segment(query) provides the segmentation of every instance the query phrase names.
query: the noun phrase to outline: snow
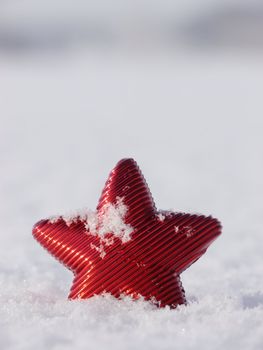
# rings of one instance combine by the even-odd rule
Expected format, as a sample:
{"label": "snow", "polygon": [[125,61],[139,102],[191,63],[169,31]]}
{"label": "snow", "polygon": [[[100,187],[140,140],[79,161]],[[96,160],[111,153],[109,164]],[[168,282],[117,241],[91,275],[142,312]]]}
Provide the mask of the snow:
{"label": "snow", "polygon": [[128,208],[124,203],[124,197],[116,197],[116,204],[112,203],[107,203],[102,207],[100,212],[84,209],[73,211],[65,215],[52,216],[48,219],[52,223],[54,223],[61,219],[65,221],[68,226],[75,222],[79,220],[84,223],[85,227],[89,233],[95,236],[99,236],[103,240],[105,240],[107,235],[111,234],[114,236],[119,238],[123,243],[128,242],[131,238],[131,234],[134,230],[131,225],[130,225],[125,222],[125,218]]}
{"label": "snow", "polygon": [[52,216],[48,219],[51,223],[55,223],[59,220],[64,220],[68,226],[75,222],[79,221],[83,222],[88,234],[99,237],[100,241],[100,245],[98,246],[91,244],[91,248],[97,250],[100,254],[101,258],[105,257],[106,253],[104,248],[113,244],[114,242],[114,238],[119,238],[123,244],[131,240],[131,235],[134,230],[133,227],[125,222],[125,218],[128,208],[124,203],[124,197],[116,197],[116,204],[112,203],[107,203],[100,208],[100,212],[84,209],[74,211],[65,215]]}
{"label": "snow", "polygon": [[161,213],[157,213],[156,215],[157,219],[161,222],[164,222],[165,218],[165,215],[164,214],[160,212]]}
{"label": "snow", "polygon": [[[82,52],[25,56],[0,55],[0,155],[1,159],[0,192],[0,230],[1,234],[0,261],[0,349],[138,349],[222,349],[226,350],[245,349],[261,350],[263,345],[262,213],[263,179],[262,148],[263,107],[262,102],[263,80],[262,57],[237,53],[185,54],[177,52],[153,52],[137,54],[130,52]],[[208,250],[202,258],[181,275],[189,305],[174,310],[160,309],[141,300],[133,301],[127,298],[119,301],[107,295],[83,301],[67,301],[67,295],[74,276],[55,260],[32,239],[31,230],[34,223],[54,213],[67,211],[84,206],[95,208],[108,174],[118,161],[125,157],[135,158],[146,178],[158,208],[189,212],[198,212],[219,218],[223,225],[223,234]]]}
{"label": "snow", "polygon": [[[101,213],[96,213],[90,217],[87,217],[87,222],[85,226],[88,231],[92,234],[100,237],[102,241],[105,240],[107,235],[111,234],[115,237],[117,237],[124,243],[128,242],[131,238],[131,235],[134,230],[131,225],[125,223],[125,218],[128,208],[124,203],[124,197],[116,197],[116,204],[108,203],[104,205],[101,209]],[[110,242],[106,241],[106,245],[110,245]]]}

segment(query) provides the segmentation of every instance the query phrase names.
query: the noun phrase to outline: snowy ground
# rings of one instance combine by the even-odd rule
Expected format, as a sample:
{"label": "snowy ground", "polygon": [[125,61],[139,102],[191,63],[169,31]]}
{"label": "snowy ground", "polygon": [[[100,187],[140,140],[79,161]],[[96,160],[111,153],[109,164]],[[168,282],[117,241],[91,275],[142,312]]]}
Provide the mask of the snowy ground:
{"label": "snowy ground", "polygon": [[[263,267],[262,263],[263,129],[263,74],[262,57],[231,55],[181,55],[177,53],[163,54],[153,52],[141,54],[102,52],[73,53],[42,56],[0,56],[0,154],[1,164],[0,187],[0,229],[2,241],[0,249],[0,349],[175,349],[263,349]],[[165,309],[159,310],[144,302],[97,297],[86,301],[69,302],[66,298],[72,279],[71,273],[55,261],[31,238],[31,226],[41,218],[86,206],[94,209],[108,173],[118,160],[126,156],[135,158],[143,171],[154,196],[158,208],[212,214],[221,220],[224,227],[223,234],[210,248],[204,257],[181,276],[189,304],[174,310]]]}

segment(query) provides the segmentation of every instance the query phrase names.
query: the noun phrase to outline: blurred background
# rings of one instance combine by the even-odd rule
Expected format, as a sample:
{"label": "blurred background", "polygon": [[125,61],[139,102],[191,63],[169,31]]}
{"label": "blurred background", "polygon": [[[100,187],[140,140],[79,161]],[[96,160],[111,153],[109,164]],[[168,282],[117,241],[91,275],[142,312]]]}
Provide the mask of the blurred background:
{"label": "blurred background", "polygon": [[[117,161],[124,157],[135,157],[150,186],[158,208],[212,214],[223,222],[224,233],[200,261],[183,274],[183,282],[189,297],[200,299],[207,294],[215,297],[239,295],[242,305],[249,307],[262,303],[262,251],[258,243],[262,241],[263,117],[263,2],[254,0],[95,0],[0,0],[0,156],[1,162],[0,185],[0,230],[2,237],[0,264],[4,295],[15,295],[18,301],[29,293],[64,298],[71,283],[71,274],[51,258],[31,239],[31,226],[41,218],[85,206],[94,209],[107,176]],[[10,317],[10,325],[14,326],[14,320]]]}
{"label": "blurred background", "polygon": [[0,0],[0,46],[3,51],[26,51],[47,50],[58,51],[64,49],[73,49],[85,47],[115,49],[126,47],[136,51],[144,50],[149,47],[160,48],[180,48],[184,47],[199,49],[229,49],[262,50],[263,5],[261,0],[201,0],[197,1],[187,0],[182,4],[178,1],[164,0],[144,0],[140,1],[124,0],[100,0],[96,1],[72,0],[35,1],[31,0]]}
{"label": "blurred background", "polygon": [[11,51],[48,50],[60,50],[64,48],[89,47],[98,47],[111,48],[130,47],[134,50],[139,50],[150,46],[159,47],[193,47],[197,49],[212,48],[227,48],[249,50],[262,50],[262,26],[263,6],[261,0],[221,0],[201,0],[197,1],[187,0],[182,4],[178,1],[165,0],[141,1],[100,0],[96,1],[72,0],[37,1],[29,0],[0,0],[0,45],[2,50]]}

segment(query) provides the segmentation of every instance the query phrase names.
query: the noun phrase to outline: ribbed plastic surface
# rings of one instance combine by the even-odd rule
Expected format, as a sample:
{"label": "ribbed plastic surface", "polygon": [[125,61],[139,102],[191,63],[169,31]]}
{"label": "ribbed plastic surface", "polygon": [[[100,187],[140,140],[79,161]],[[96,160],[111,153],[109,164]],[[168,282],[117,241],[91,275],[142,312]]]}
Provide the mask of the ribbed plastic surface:
{"label": "ribbed plastic surface", "polygon": [[62,263],[74,272],[75,278],[69,295],[71,299],[91,297],[96,294],[107,292],[117,297],[123,294],[129,295],[135,298],[142,296],[147,300],[153,300],[157,305],[175,307],[186,302],[179,275],[202,255],[215,238],[221,233],[221,226],[218,220],[200,215],[193,215],[181,213],[157,212],[153,199],[143,176],[135,161],[131,159],[123,159],[116,166],[111,173],[103,191],[97,207],[98,215],[103,215],[104,208],[107,203],[116,204],[118,197],[122,198],[128,209],[125,219],[125,223],[131,225],[134,229],[128,242],[124,243],[118,238],[111,235],[114,239],[113,244],[104,247],[106,256],[101,256],[94,246],[99,247],[101,243],[99,237],[87,231],[84,224],[80,219],[68,226],[62,218],[53,224],[48,220],[42,220],[33,227],[33,234],[37,241]]}

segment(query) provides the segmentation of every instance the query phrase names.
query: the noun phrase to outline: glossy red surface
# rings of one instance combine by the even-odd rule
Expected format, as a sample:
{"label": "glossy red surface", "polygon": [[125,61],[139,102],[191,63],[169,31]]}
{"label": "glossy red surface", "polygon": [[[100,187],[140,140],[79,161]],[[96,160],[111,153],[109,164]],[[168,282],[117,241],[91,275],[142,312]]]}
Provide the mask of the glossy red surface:
{"label": "glossy red surface", "polygon": [[75,276],[69,296],[70,299],[83,298],[89,298],[96,294],[107,292],[117,297],[125,294],[135,298],[142,296],[147,300],[151,300],[161,307],[168,305],[172,307],[186,303],[185,294],[180,279],[181,273],[204,254],[207,248],[221,232],[221,226],[218,220],[211,217],[181,213],[157,212],[153,199],[141,171],[133,159],[123,159],[116,166],[111,173],[100,198],[97,208],[98,215],[104,215],[103,209],[107,203],[116,204],[117,198],[121,197],[128,209],[125,218],[125,223],[129,224],[134,229],[128,242],[124,243],[117,237],[109,234],[114,240],[113,244],[105,247],[105,254],[103,258],[94,246],[100,246],[100,238],[89,232],[80,218],[68,226],[62,218],[52,224],[49,220],[42,220],[33,227],[33,235],[37,241],[62,263],[72,271]]}

